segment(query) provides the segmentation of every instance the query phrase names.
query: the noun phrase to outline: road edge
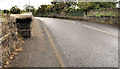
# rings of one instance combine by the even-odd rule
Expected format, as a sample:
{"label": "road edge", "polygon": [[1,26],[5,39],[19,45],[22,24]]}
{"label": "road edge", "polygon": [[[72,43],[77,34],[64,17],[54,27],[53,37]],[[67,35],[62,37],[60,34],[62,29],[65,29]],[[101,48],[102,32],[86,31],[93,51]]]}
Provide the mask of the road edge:
{"label": "road edge", "polygon": [[49,40],[51,46],[55,55],[60,66],[61,67],[65,67],[65,66],[58,52],[57,48],[56,48],[54,43],[46,27],[43,23],[42,21],[41,25],[42,24],[45,31]]}

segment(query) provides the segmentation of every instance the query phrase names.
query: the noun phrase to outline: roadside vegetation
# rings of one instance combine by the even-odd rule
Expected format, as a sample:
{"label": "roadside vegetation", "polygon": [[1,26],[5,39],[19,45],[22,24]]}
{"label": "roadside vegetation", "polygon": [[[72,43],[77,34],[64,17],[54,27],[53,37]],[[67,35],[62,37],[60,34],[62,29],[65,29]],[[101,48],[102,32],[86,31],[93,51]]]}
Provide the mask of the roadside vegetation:
{"label": "roadside vegetation", "polygon": [[[44,16],[49,15],[62,15],[77,16],[84,16],[84,14],[88,14],[86,13],[92,10],[94,11],[98,11],[102,10],[106,11],[106,9],[109,9],[116,8],[116,2],[78,2],[80,3],[73,2],[65,3],[61,2],[59,3],[55,2],[51,2],[51,5],[43,5],[39,6],[39,7],[36,11],[34,15]],[[107,15],[112,16],[116,15],[114,13],[110,12],[106,12],[102,13],[102,12],[98,14],[94,14],[90,16],[95,16],[93,15],[98,16],[105,15],[106,16]]]}
{"label": "roadside vegetation", "polygon": [[60,3],[56,2],[51,2],[51,5],[41,5],[37,8],[33,7],[35,6],[30,5],[26,5],[24,6],[24,10],[19,9],[19,7],[15,6],[13,6],[9,9],[11,10],[3,10],[3,13],[20,14],[18,13],[32,12],[34,16],[53,16],[57,15],[72,16],[76,16],[81,17],[85,15],[90,16],[94,16],[98,17],[105,16],[115,16],[117,15],[113,13],[115,12],[102,12],[89,14],[86,12],[92,11],[90,10],[95,11],[102,11],[100,10],[106,11],[107,9],[111,9],[116,8],[116,4],[118,3],[114,2],[78,2],[80,3],[74,2],[69,2],[63,3],[65,2],[58,2]]}

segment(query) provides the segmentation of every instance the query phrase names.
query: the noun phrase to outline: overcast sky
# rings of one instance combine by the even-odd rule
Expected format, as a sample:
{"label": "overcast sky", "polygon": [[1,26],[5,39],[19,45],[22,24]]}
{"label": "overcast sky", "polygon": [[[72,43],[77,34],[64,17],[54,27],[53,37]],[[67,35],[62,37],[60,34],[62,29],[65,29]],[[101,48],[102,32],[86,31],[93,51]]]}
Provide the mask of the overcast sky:
{"label": "overcast sky", "polygon": [[[16,5],[20,8],[23,9],[24,5],[29,4],[29,0],[0,0],[0,9],[3,9],[1,10],[5,9],[9,9],[13,6]],[[32,6],[33,5],[37,10],[38,6],[39,6],[43,4],[51,4],[51,1],[53,0],[30,0]]]}

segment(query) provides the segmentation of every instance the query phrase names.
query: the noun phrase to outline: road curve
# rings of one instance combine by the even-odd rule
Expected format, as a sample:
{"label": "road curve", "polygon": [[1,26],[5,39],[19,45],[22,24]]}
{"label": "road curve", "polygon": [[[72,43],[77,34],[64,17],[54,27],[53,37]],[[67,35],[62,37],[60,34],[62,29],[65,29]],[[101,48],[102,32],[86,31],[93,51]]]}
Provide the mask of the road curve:
{"label": "road curve", "polygon": [[66,67],[117,67],[118,65],[118,32],[118,28],[114,26],[97,23],[81,21],[72,20],[60,19],[51,18],[35,17],[36,19],[40,19],[47,28],[52,39],[58,51],[60,56],[61,56],[63,62]]}

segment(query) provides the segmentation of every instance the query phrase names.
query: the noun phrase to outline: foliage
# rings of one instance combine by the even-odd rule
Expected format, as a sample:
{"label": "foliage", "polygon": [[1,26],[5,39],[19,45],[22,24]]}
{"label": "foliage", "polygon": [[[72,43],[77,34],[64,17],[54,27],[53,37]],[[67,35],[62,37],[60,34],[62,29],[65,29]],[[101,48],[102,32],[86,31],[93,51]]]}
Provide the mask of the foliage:
{"label": "foliage", "polygon": [[28,11],[24,10],[21,10],[21,13],[26,13]]}
{"label": "foliage", "polygon": [[115,8],[117,3],[115,2],[79,2],[78,5],[79,8],[85,10],[89,10],[103,8]]}
{"label": "foliage", "polygon": [[89,2],[79,2],[78,5],[79,8],[83,10],[87,10],[91,8],[92,8],[93,4]]}
{"label": "foliage", "polygon": [[4,14],[9,13],[9,10],[5,10],[7,9],[3,10],[3,12]]}
{"label": "foliage", "polygon": [[[35,13],[36,14],[47,15],[51,14],[49,15],[62,14],[62,13],[74,16],[83,16],[85,11],[85,14],[87,14],[87,11],[94,10],[94,9],[98,11],[100,11],[102,8],[102,10],[106,10],[108,7],[108,9],[111,8],[115,8],[116,6],[116,2],[79,2],[78,4],[75,2],[51,2],[51,5],[42,5],[39,7],[38,8]],[[99,15],[101,16],[103,14],[96,14],[96,16],[100,16]],[[108,14],[104,14],[107,15],[112,15],[114,14],[106,13]],[[78,9],[74,8],[77,6],[80,8]]]}
{"label": "foliage", "polygon": [[76,5],[76,3],[74,2],[65,2],[67,3],[62,2],[58,3],[56,2],[54,3],[53,1],[52,5],[53,3],[53,8],[52,6],[53,12],[59,13],[64,12],[68,12],[71,6]]}
{"label": "foliage", "polygon": [[20,9],[16,6],[12,6],[11,10],[10,8],[10,13],[15,14],[19,14],[20,13]]}
{"label": "foliage", "polygon": [[24,7],[25,11],[34,13],[35,11],[35,7],[30,5],[25,5]]}
{"label": "foliage", "polygon": [[47,7],[47,5],[41,5],[40,12],[41,13],[45,13],[45,11]]}
{"label": "foliage", "polygon": [[42,6],[38,7],[38,10],[36,10],[35,14],[39,14],[40,13],[44,14],[46,11],[47,5],[40,5]]}
{"label": "foliage", "polygon": [[0,14],[3,14],[4,13],[3,10],[0,9]]}
{"label": "foliage", "polygon": [[53,5],[48,5],[45,10],[47,12],[53,12]]}
{"label": "foliage", "polygon": [[78,9],[70,9],[69,14],[71,16],[83,16],[84,14],[84,10]]}

